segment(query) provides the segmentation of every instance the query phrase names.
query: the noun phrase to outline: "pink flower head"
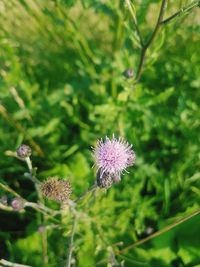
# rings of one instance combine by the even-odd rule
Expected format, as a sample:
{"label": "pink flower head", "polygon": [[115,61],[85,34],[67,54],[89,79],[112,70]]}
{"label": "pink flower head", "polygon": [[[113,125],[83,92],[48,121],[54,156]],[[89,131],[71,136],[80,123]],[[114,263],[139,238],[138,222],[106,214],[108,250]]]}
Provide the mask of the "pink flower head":
{"label": "pink flower head", "polygon": [[95,164],[100,172],[101,172],[101,176],[105,173],[119,175],[128,167],[134,164],[135,160],[136,157],[134,152],[132,149],[132,145],[129,145],[125,140],[121,138],[118,139],[113,136],[112,140],[107,137],[106,136],[105,141],[102,139],[98,142],[96,148],[94,148],[94,154]]}

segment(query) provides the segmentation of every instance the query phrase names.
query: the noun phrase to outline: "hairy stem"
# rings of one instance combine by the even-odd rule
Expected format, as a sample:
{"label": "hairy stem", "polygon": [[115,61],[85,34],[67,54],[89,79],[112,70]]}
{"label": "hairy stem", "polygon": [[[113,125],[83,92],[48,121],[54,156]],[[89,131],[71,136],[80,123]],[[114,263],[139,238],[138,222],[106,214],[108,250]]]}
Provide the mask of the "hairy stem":
{"label": "hairy stem", "polygon": [[77,218],[75,215],[74,218],[71,234],[69,240],[69,244],[67,256],[66,267],[70,267],[71,265],[71,261],[73,249],[74,241],[74,236],[77,222]]}
{"label": "hairy stem", "polygon": [[[43,208],[44,208],[45,211],[49,209],[44,206],[44,202],[40,191],[39,184],[41,183],[37,179],[35,175],[35,173],[33,169],[32,163],[29,156],[25,159],[29,172],[29,177],[34,184],[35,186],[36,191],[38,195],[39,201],[41,204],[38,205]],[[45,231],[41,233],[42,240],[42,244],[43,262],[44,266],[47,266],[48,262],[47,244],[47,235],[46,231]],[[39,219],[42,224],[45,223],[46,219],[45,214],[44,214],[39,213]]]}

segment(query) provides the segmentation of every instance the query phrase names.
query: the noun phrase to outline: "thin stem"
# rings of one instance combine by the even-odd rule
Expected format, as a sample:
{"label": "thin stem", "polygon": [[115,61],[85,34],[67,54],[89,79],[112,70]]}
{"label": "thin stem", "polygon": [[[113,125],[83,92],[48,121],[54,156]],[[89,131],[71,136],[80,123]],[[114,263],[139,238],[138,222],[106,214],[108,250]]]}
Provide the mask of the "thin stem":
{"label": "thin stem", "polygon": [[30,265],[26,265],[14,263],[8,261],[4,259],[0,259],[0,264],[3,264],[3,266],[12,267],[32,267]]}
{"label": "thin stem", "polygon": [[143,38],[138,25],[136,15],[134,13],[133,9],[131,5],[130,0],[125,0],[127,7],[129,10],[133,19],[133,23],[136,31],[139,38],[141,47],[145,46],[144,45]]}
{"label": "thin stem", "polygon": [[32,173],[32,163],[30,159],[30,157],[27,157],[25,160],[26,162],[30,173]]}
{"label": "thin stem", "polygon": [[0,204],[0,209],[3,210],[12,212],[15,210],[13,208],[8,206],[1,203]]}
{"label": "thin stem", "polygon": [[195,216],[199,214],[200,214],[200,209],[197,210],[192,213],[171,224],[160,230],[147,237],[140,240],[134,243],[119,251],[118,250],[118,254],[122,254],[135,247],[145,243],[150,240],[166,232],[179,225]]}
{"label": "thin stem", "polygon": [[67,256],[66,267],[70,267],[71,265],[71,261],[73,248],[74,242],[74,236],[77,222],[77,218],[78,217],[74,216],[74,220],[72,228],[72,230],[69,241],[68,253]]}
{"label": "thin stem", "polygon": [[[54,216],[61,213],[62,212],[51,209],[47,207],[41,203],[30,202],[26,200],[26,199],[21,196],[7,185],[0,183],[0,188],[4,189],[3,190],[8,192],[19,198],[21,198],[24,202],[24,207],[30,207],[34,209],[39,212],[43,213],[45,215],[49,215]],[[2,207],[5,211],[5,207],[2,206]],[[11,211],[11,209],[8,210]]]}
{"label": "thin stem", "polygon": [[97,186],[95,183],[93,186],[92,186],[87,190],[82,194],[84,195],[82,195],[75,200],[74,202],[76,203],[80,202],[84,197],[85,199],[85,196],[92,192],[96,190]]}
{"label": "thin stem", "polygon": [[[44,206],[44,202],[41,194],[39,184],[40,184],[39,179],[38,181],[35,175],[35,172],[33,168],[32,163],[29,156],[25,159],[29,172],[29,178],[31,179],[35,186],[36,191],[38,195],[39,200],[41,204],[38,204],[38,206],[44,210],[46,212],[50,211],[49,210],[49,209]],[[41,233],[42,241],[42,245],[43,261],[45,267],[48,263],[47,245],[47,234],[45,231]],[[42,213],[41,215],[39,212],[39,216],[40,222],[45,223],[46,219],[45,214]],[[31,203],[31,204],[35,204],[33,203]],[[34,207],[34,205],[31,206]],[[30,206],[30,202],[29,204]]]}
{"label": "thin stem", "polygon": [[140,80],[144,65],[146,56],[146,53],[149,48],[152,44],[158,32],[161,25],[161,23],[163,19],[165,9],[167,2],[167,0],[162,0],[162,1],[158,18],[156,25],[153,32],[150,37],[150,38],[146,44],[143,47],[141,51],[140,59],[138,68],[135,80],[135,84]]}
{"label": "thin stem", "polygon": [[23,199],[19,194],[12,189],[7,185],[3,184],[0,182],[0,187],[4,190],[14,195],[15,196]]}
{"label": "thin stem", "polygon": [[166,8],[167,0],[162,0],[162,3],[161,4],[159,16],[155,27],[153,32],[149,40],[146,45],[146,47],[149,47],[151,45],[155,38],[161,25],[161,23],[163,19],[165,8]]}
{"label": "thin stem", "polygon": [[188,5],[182,8],[178,11],[172,15],[167,18],[163,20],[162,20],[161,24],[163,25],[167,24],[172,21],[172,20],[178,16],[182,15],[190,11],[194,8],[199,6],[200,5],[200,1],[198,0],[199,1],[195,1]]}
{"label": "thin stem", "polygon": [[32,161],[31,163],[30,157],[26,157],[28,158],[25,158],[25,162],[26,162],[29,172],[29,177],[34,184],[35,184],[36,190],[39,196],[39,191],[37,186],[40,182],[35,176],[33,172]]}

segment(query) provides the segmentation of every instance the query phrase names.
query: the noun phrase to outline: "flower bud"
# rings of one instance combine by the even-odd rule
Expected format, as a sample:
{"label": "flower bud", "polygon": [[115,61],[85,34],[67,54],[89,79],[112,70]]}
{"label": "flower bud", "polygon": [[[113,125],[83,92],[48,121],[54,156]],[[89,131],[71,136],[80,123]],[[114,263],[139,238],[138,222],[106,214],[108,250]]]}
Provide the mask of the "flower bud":
{"label": "flower bud", "polygon": [[128,79],[132,78],[134,75],[134,71],[133,70],[129,68],[130,69],[126,69],[123,73],[124,77]]}
{"label": "flower bud", "polygon": [[54,200],[60,202],[66,201],[70,196],[72,191],[71,184],[67,181],[60,179],[59,179],[56,177],[51,177],[49,178],[41,184],[40,189],[43,196],[49,199]]}
{"label": "flower bud", "polygon": [[113,180],[111,174],[110,174],[106,172],[101,172],[101,170],[98,170],[97,175],[97,185],[101,188],[106,188],[106,189],[111,187],[113,183]]}
{"label": "flower bud", "polygon": [[7,205],[8,204],[8,200],[6,195],[4,195],[0,197],[0,203],[4,205]]}
{"label": "flower bud", "polygon": [[24,200],[18,197],[14,198],[11,202],[11,205],[13,209],[18,211],[24,208]]}
{"label": "flower bud", "polygon": [[47,228],[43,225],[39,225],[38,230],[39,233],[44,233],[46,229]]}
{"label": "flower bud", "polygon": [[17,149],[16,153],[17,151],[17,156],[22,159],[24,159],[31,156],[31,148],[28,146],[24,144],[23,144]]}

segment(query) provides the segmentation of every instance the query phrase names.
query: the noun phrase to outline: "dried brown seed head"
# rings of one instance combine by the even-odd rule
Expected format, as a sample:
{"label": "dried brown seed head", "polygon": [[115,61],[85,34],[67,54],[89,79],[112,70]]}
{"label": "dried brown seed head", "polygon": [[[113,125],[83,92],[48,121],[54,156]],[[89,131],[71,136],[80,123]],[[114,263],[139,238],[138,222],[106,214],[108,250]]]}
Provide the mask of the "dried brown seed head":
{"label": "dried brown seed head", "polygon": [[59,179],[56,177],[51,177],[42,183],[40,187],[42,195],[47,198],[53,200],[60,202],[66,201],[69,197],[72,191],[71,186],[71,185],[68,181],[60,179]]}

